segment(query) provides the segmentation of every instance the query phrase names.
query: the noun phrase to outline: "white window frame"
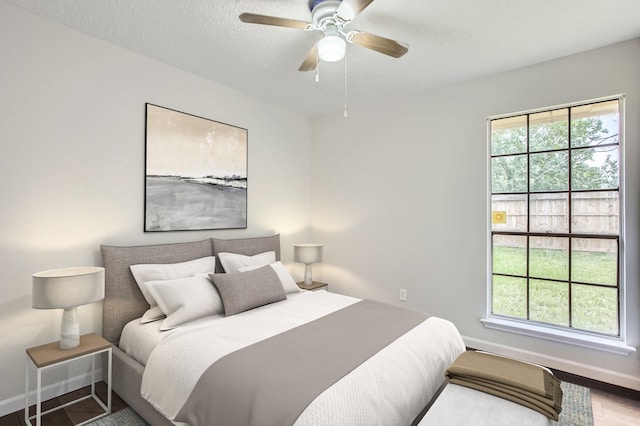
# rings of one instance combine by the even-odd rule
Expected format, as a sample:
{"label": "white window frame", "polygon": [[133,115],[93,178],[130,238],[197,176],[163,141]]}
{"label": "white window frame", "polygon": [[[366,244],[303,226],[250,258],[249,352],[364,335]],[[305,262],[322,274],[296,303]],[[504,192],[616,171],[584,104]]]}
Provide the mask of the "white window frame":
{"label": "white window frame", "polygon": [[[487,118],[487,150],[486,154],[487,164],[487,192],[488,196],[487,215],[487,278],[486,283],[487,295],[486,316],[480,320],[484,327],[497,330],[539,338],[618,354],[625,355],[636,352],[636,348],[626,344],[626,296],[625,237],[626,233],[625,222],[626,218],[625,209],[625,148],[626,144],[625,135],[625,97],[623,93],[615,96],[606,97],[536,109],[493,116]],[[620,211],[619,258],[619,336],[604,336],[600,334],[550,325],[542,324],[524,319],[510,318],[492,315],[492,248],[491,203],[492,186],[491,177],[491,121],[524,114],[531,114],[558,109],[571,107],[583,104],[602,102],[619,100],[620,135],[619,140],[619,189]]]}

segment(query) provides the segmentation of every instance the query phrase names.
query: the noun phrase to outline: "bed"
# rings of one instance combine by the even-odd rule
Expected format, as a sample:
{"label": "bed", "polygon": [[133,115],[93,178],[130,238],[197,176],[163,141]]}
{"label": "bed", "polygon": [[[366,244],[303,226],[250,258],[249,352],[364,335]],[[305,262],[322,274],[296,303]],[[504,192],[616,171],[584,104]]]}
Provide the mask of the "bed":
{"label": "bed", "polygon": [[[465,348],[461,337],[451,322],[410,310],[322,291],[312,292],[293,290],[277,267],[280,259],[280,235],[235,239],[208,239],[194,242],[137,246],[101,246],[105,270],[105,296],[103,314],[103,337],[114,344],[112,385],[115,392],[152,425],[193,424],[213,424],[212,416],[221,415],[219,424],[282,424],[290,423],[299,426],[318,424],[407,425],[417,423],[444,383],[445,370]],[[240,309],[234,316],[226,312],[166,326],[177,315],[169,314],[161,320],[141,322],[154,308],[132,274],[132,265],[158,265],[194,262],[213,258],[214,274],[207,276],[215,282],[225,310]],[[274,279],[284,288],[285,297],[256,307],[244,306],[235,289],[247,286],[253,292],[259,279],[272,284]],[[236,265],[231,273],[226,273],[221,261],[227,253],[251,259],[271,252],[276,262],[261,267]],[[342,339],[335,349],[321,339]],[[264,396],[257,392],[264,387],[278,390],[263,392]],[[257,376],[248,386],[248,376]]]}

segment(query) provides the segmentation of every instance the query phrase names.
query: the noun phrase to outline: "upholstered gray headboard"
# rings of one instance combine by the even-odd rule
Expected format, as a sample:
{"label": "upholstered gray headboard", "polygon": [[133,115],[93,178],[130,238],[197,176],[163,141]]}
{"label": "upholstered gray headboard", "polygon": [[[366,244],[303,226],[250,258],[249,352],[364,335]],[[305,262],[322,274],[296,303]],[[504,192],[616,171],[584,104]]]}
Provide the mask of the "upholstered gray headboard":
{"label": "upholstered gray headboard", "polygon": [[[120,246],[102,245],[101,249],[105,271],[105,297],[103,307],[103,337],[110,342],[117,344],[124,326],[130,321],[141,316],[149,307],[131,273],[129,266],[136,264],[158,264],[182,262],[208,256],[214,255],[219,252],[229,252],[250,255],[272,250],[276,252],[276,259],[280,260],[280,239],[278,234],[273,236],[237,239],[210,239],[194,242],[136,246]],[[222,268],[216,260],[216,272],[223,272]]]}

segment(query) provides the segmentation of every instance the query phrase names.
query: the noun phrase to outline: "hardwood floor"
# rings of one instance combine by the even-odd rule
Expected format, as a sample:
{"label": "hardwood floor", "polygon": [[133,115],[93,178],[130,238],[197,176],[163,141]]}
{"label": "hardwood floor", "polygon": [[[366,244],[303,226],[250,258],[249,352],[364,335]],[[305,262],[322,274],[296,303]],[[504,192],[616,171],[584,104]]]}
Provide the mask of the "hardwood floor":
{"label": "hardwood floor", "polygon": [[[560,379],[580,385],[590,387],[594,419],[594,426],[640,426],[640,392],[634,391],[560,372],[554,372]],[[89,399],[51,413],[43,417],[42,426],[72,426],[97,415],[102,410],[93,399]],[[84,395],[88,395],[90,391],[87,387],[43,403],[43,411]],[[0,417],[0,426],[25,426],[23,410]],[[112,411],[116,412],[128,406],[114,393],[112,397]],[[105,400],[107,386],[103,382],[96,384],[96,393],[101,399]]]}
{"label": "hardwood floor", "polygon": [[598,389],[592,389],[591,394],[594,422],[594,426],[640,426],[640,399],[633,399],[614,395]]}

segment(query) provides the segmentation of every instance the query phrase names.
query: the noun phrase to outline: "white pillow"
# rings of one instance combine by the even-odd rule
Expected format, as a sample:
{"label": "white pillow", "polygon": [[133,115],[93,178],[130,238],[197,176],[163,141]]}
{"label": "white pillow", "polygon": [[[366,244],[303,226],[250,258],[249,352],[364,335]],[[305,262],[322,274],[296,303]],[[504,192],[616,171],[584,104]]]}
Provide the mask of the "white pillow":
{"label": "white pillow", "polygon": [[226,273],[233,273],[238,272],[240,268],[248,266],[264,266],[276,261],[275,251],[269,251],[250,256],[233,253],[221,252],[217,254],[218,258],[222,265]]}
{"label": "white pillow", "polygon": [[164,313],[158,307],[156,302],[145,286],[146,281],[167,280],[190,277],[199,273],[210,273],[214,271],[215,265],[215,257],[211,256],[189,261],[169,264],[143,264],[131,265],[130,269],[143,295],[151,308],[145,312],[141,319],[141,323],[151,322],[164,317]]}
{"label": "white pillow", "polygon": [[[286,268],[280,261],[277,261],[268,265],[276,272],[286,294],[303,291],[298,287],[295,281]],[[262,266],[246,266],[239,269],[238,272],[245,272],[257,269]]]}
{"label": "white pillow", "polygon": [[146,281],[146,287],[157,302],[158,306],[166,316],[161,325],[160,330],[169,330],[187,322],[208,316],[225,313],[223,304],[218,292],[208,277],[207,272],[186,278],[180,278],[172,280],[164,280]]}

